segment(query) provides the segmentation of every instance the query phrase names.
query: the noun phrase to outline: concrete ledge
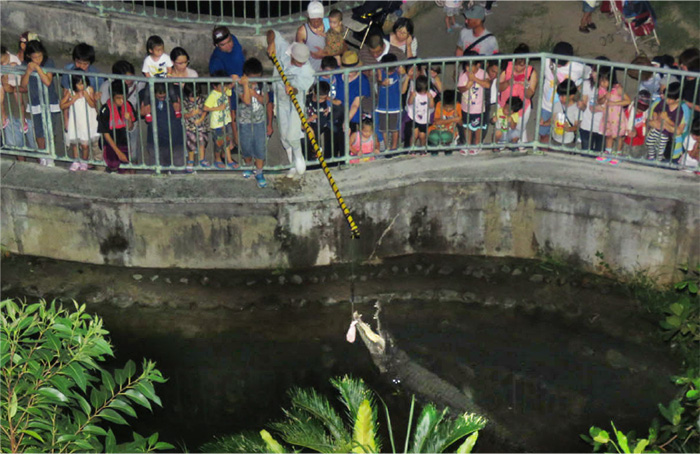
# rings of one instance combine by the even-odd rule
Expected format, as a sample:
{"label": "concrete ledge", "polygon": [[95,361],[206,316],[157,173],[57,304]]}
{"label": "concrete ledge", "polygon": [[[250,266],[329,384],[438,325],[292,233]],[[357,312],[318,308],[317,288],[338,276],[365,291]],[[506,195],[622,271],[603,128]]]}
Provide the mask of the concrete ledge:
{"label": "concrete ledge", "polygon": [[362,235],[359,240],[351,240],[348,226],[322,173],[315,171],[306,174],[302,191],[287,197],[272,189],[262,190],[230,173],[167,177],[113,175],[91,172],[76,174],[64,170],[2,159],[2,244],[12,252],[88,263],[161,268],[302,268],[346,262],[354,258],[373,260],[415,253],[429,253],[529,258],[548,253],[595,272],[598,263],[597,252],[603,253],[607,263],[628,273],[642,268],[669,282],[676,264],[700,262],[700,204],[696,177],[691,174],[624,164],[618,167],[603,166],[589,159],[564,156],[484,155],[476,157],[400,158],[378,161],[333,173]]}

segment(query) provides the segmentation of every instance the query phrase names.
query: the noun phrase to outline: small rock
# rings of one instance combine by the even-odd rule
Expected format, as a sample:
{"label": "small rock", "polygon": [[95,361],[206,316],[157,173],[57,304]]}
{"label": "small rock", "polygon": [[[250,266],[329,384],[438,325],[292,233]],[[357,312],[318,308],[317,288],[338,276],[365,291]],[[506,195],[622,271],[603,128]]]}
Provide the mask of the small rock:
{"label": "small rock", "polygon": [[286,283],[286,279],[284,275],[280,275],[278,278],[278,281],[279,285],[284,285]]}
{"label": "small rock", "polygon": [[486,275],[482,269],[476,269],[472,274],[472,276],[478,279],[481,279],[485,277]]}
{"label": "small rock", "polygon": [[155,282],[159,277],[159,275],[155,275],[150,278],[151,282]]}
{"label": "small rock", "polygon": [[362,282],[367,282],[368,278],[366,275],[361,275],[359,279]]}
{"label": "small rock", "polygon": [[535,274],[531,276],[530,275],[529,281],[535,283],[540,283],[544,281],[544,276],[540,274]]}
{"label": "small rock", "polygon": [[205,286],[209,284],[210,280],[207,276],[203,276],[200,280],[200,284],[203,286]]}
{"label": "small rock", "polygon": [[392,273],[396,275],[399,271],[399,267],[397,266],[393,266],[391,269]]}
{"label": "small rock", "polygon": [[511,276],[518,276],[522,274],[524,272],[521,269],[517,268],[515,268],[511,274],[513,275]]}
{"label": "small rock", "polygon": [[136,274],[132,275],[132,277],[134,280],[138,281],[142,280],[143,276],[140,274]]}
{"label": "small rock", "polygon": [[334,305],[338,303],[338,301],[331,297],[327,297],[321,301],[321,304],[325,306],[329,306]]}
{"label": "small rock", "polygon": [[419,264],[417,264],[415,265],[416,271],[418,271],[419,272],[423,270],[423,266]]}
{"label": "small rock", "polygon": [[498,301],[495,297],[491,296],[490,296],[486,298],[484,302],[484,305],[489,306],[493,306],[498,305]]}
{"label": "small rock", "polygon": [[471,275],[473,271],[473,267],[469,266],[461,273],[466,276]]}
{"label": "small rock", "polygon": [[584,356],[591,357],[595,354],[595,351],[591,348],[587,346],[583,346],[581,349],[581,352]]}
{"label": "small rock", "polygon": [[298,301],[297,306],[299,308],[303,308],[303,307],[307,306],[308,302],[307,300],[302,298]]}
{"label": "small rock", "polygon": [[318,277],[314,276],[313,276],[309,278],[309,282],[313,284],[317,284],[319,281]]}
{"label": "small rock", "polygon": [[511,268],[507,265],[503,265],[501,268],[501,272],[506,274],[511,273]]}
{"label": "small rock", "polygon": [[376,276],[377,278],[381,278],[385,277],[388,273],[386,269],[383,269],[379,271]]}
{"label": "small rock", "polygon": [[444,266],[439,269],[438,274],[445,276],[451,275],[454,271],[454,269],[448,266]]}
{"label": "small rock", "polygon": [[324,275],[322,275],[320,279],[320,283],[325,283],[326,279],[326,276]]}
{"label": "small rock", "polygon": [[256,284],[256,281],[254,280],[249,280],[245,282],[247,286],[252,286]]}
{"label": "small rock", "polygon": [[272,284],[273,281],[270,279],[266,278],[265,281],[267,285]]}
{"label": "small rock", "polygon": [[180,279],[179,282],[183,284],[188,284],[189,281],[188,278],[184,278],[184,277]]}
{"label": "small rock", "polygon": [[608,365],[616,369],[620,369],[626,367],[627,361],[625,357],[618,351],[613,349],[611,349],[606,351],[605,358]]}
{"label": "small rock", "polygon": [[120,308],[127,308],[133,305],[134,303],[133,299],[129,297],[126,295],[118,295],[112,299],[112,304],[113,304]]}
{"label": "small rock", "polygon": [[293,275],[290,279],[290,282],[295,285],[301,285],[303,282],[303,280],[301,276],[297,275]]}
{"label": "small rock", "polygon": [[332,273],[329,279],[332,281],[337,281],[339,278],[338,274],[334,272],[335,273]]}
{"label": "small rock", "polygon": [[567,285],[568,282],[567,281],[564,277],[560,277],[557,281],[558,285],[563,286]]}
{"label": "small rock", "polygon": [[172,282],[170,278],[165,278],[164,281],[168,284],[172,284]]}
{"label": "small rock", "polygon": [[517,301],[515,299],[511,298],[505,298],[503,301],[503,307],[507,309],[509,309],[514,307],[517,305]]}
{"label": "small rock", "polygon": [[404,273],[406,274],[410,274],[410,271],[408,267],[405,267],[404,269]]}
{"label": "small rock", "polygon": [[475,293],[469,292],[465,292],[462,296],[462,300],[469,303],[474,302],[476,301],[476,297]]}
{"label": "small rock", "polygon": [[431,273],[435,268],[435,265],[433,264],[431,264],[426,270],[425,274],[427,275]]}

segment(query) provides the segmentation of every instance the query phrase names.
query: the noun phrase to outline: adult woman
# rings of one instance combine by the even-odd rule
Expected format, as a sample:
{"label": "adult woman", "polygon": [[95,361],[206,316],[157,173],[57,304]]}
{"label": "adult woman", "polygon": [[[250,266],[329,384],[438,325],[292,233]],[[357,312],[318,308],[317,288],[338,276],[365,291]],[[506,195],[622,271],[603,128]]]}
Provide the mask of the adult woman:
{"label": "adult woman", "polygon": [[170,57],[173,63],[173,68],[170,77],[198,77],[198,73],[193,69],[189,68],[190,59],[188,54],[184,48],[180,47],[176,47],[170,52]]}
{"label": "adult woman", "polygon": [[[521,123],[517,126],[521,131],[521,138],[522,142],[527,142],[526,126],[530,116],[531,110],[531,99],[534,95],[537,87],[538,77],[537,72],[533,66],[527,64],[526,58],[515,58],[514,61],[508,62],[506,70],[501,73],[499,79],[499,97],[498,102],[502,108],[511,96],[522,98],[523,104],[523,112],[521,116]],[[529,46],[521,42],[512,53],[517,54],[525,54],[530,52]]]}
{"label": "adult woman", "polygon": [[390,44],[395,46],[400,49],[406,54],[407,58],[411,58],[417,56],[417,39],[413,36],[414,28],[412,20],[400,16],[393,25],[390,35]]}

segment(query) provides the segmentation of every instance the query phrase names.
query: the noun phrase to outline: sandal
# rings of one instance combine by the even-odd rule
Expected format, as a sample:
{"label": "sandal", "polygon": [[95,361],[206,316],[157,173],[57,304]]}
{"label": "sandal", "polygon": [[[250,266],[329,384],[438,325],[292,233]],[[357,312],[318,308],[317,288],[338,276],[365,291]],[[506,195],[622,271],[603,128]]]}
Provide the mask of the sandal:
{"label": "sandal", "polygon": [[607,162],[611,165],[615,166],[619,164],[619,161],[616,159],[611,159]]}
{"label": "sandal", "polygon": [[596,24],[591,22],[592,23],[587,24],[586,28],[587,27],[590,30],[596,30],[597,28]]}
{"label": "sandal", "polygon": [[226,165],[221,161],[216,161],[214,164],[214,166],[218,169],[225,169],[226,167]]}
{"label": "sandal", "polygon": [[207,160],[204,159],[199,161],[199,166],[204,168],[208,168],[212,166],[211,165]]}
{"label": "sandal", "polygon": [[234,160],[234,161],[231,162],[226,165],[234,170],[237,169],[240,167],[239,163]]}
{"label": "sandal", "polygon": [[596,161],[603,163],[607,163],[611,161],[611,158],[610,158],[603,156],[598,156],[596,159]]}
{"label": "sandal", "polygon": [[194,172],[194,161],[190,160],[187,161],[186,169],[186,173],[190,174]]}
{"label": "sandal", "polygon": [[579,30],[580,32],[588,34],[589,32],[590,34],[590,30],[586,27],[581,27],[580,25]]}

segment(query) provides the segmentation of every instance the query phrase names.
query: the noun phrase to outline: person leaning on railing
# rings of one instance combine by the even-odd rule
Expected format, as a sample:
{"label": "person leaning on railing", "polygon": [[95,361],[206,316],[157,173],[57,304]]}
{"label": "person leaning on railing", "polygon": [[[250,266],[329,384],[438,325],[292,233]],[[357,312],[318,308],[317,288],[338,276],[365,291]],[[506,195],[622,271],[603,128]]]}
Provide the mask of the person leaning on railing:
{"label": "person leaning on railing", "polygon": [[121,163],[129,163],[128,132],[134,127],[135,117],[133,106],[125,99],[122,81],[114,80],[111,86],[111,98],[102,106],[98,115],[98,132],[104,136],[103,148],[104,158],[107,165],[107,172],[133,173],[132,170],[121,169]]}

